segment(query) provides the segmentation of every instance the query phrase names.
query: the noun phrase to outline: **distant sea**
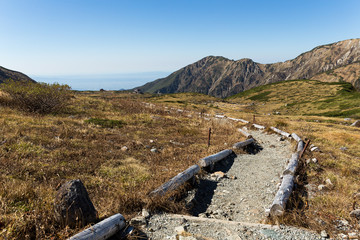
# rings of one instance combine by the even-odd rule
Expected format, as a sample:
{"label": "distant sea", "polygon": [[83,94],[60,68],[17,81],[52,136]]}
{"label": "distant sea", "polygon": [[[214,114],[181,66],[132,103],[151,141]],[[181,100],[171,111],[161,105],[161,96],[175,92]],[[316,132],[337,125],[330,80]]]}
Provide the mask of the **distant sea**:
{"label": "distant sea", "polygon": [[132,73],[110,74],[83,75],[30,75],[31,78],[38,82],[53,83],[67,84],[74,90],[84,91],[85,90],[98,90],[102,89],[107,90],[122,90],[131,89],[142,85],[148,82],[155,80],[159,78],[163,78],[169,75],[169,72],[147,72],[143,73]]}

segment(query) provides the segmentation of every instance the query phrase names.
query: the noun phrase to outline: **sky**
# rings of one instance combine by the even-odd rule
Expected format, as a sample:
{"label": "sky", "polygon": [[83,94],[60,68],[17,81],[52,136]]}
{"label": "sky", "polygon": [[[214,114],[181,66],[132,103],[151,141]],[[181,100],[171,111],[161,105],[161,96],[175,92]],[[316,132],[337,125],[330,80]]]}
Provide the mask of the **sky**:
{"label": "sky", "polygon": [[288,60],[317,46],[347,39],[360,37],[360,1],[356,0],[250,0],[87,0],[0,0],[0,66],[22,72],[39,81],[65,83],[76,89],[112,89],[131,88],[167,75],[206,56],[214,55],[236,60],[243,58],[250,58],[259,63],[270,63]]}

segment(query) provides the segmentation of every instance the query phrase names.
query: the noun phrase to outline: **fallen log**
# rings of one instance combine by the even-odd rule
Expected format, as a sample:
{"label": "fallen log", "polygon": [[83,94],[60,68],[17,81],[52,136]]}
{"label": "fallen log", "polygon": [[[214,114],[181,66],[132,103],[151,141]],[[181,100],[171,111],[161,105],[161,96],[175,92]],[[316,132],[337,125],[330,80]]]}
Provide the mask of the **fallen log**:
{"label": "fallen log", "polygon": [[199,160],[199,165],[202,167],[206,167],[219,161],[225,158],[234,152],[230,149],[225,149],[227,150],[224,150],[215,154],[208,156]]}
{"label": "fallen log", "polygon": [[299,142],[298,140],[297,151],[298,152],[302,152],[305,146],[305,144],[301,139]]}
{"label": "fallen log", "polygon": [[173,190],[177,188],[193,177],[194,177],[194,175],[200,171],[200,167],[197,165],[193,165],[184,171],[180,173],[161,186],[150,193],[150,195],[158,195],[162,196],[166,194],[166,192]]}
{"label": "fallen log", "polygon": [[270,209],[270,215],[273,216],[280,216],[284,214],[286,208],[286,204],[292,192],[294,183],[294,176],[292,175],[284,175],[280,188],[277,193]]}
{"label": "fallen log", "polygon": [[256,128],[257,128],[261,130],[265,129],[265,127],[254,123],[255,124],[251,124]]}
{"label": "fallen log", "polygon": [[234,147],[232,148],[239,149],[248,145],[255,142],[256,141],[252,138],[248,139],[244,141],[236,143],[232,146]]}
{"label": "fallen log", "polygon": [[296,171],[296,169],[298,165],[299,156],[299,152],[295,152],[297,153],[293,153],[289,162],[286,168],[283,173],[283,175],[288,175],[286,174],[294,175]]}
{"label": "fallen log", "polygon": [[291,136],[294,140],[298,142],[302,140],[301,139],[296,133],[292,133]]}
{"label": "fallen log", "polygon": [[106,239],[112,236],[119,231],[120,231],[126,227],[125,219],[122,215],[118,213],[94,225],[75,235],[69,238],[68,240],[99,240]]}
{"label": "fallen log", "polygon": [[238,131],[247,138],[249,139],[253,137],[252,136],[244,130],[239,128]]}
{"label": "fallen log", "polygon": [[286,137],[290,137],[292,135],[288,133],[274,127],[270,127],[270,129],[271,129],[277,133],[281,135]]}

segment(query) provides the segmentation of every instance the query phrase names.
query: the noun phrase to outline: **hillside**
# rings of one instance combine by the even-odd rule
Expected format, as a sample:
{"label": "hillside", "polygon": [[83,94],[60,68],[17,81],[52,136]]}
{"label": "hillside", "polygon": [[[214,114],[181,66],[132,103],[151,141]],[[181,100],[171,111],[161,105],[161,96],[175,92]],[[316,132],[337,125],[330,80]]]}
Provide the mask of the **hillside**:
{"label": "hillside", "polygon": [[5,68],[0,66],[0,83],[1,83],[9,79],[11,79],[17,81],[22,81],[20,80],[29,81],[33,81],[33,82],[35,81],[26,75],[20,72],[15,71],[11,70]]}
{"label": "hillside", "polygon": [[284,81],[258,87],[243,92],[227,98],[230,103],[240,103],[242,110],[255,113],[260,112],[274,114],[305,115],[315,115],[333,117],[353,117],[360,118],[360,93],[355,90],[350,83],[336,82],[330,83],[313,80],[293,80],[289,81]]}
{"label": "hillside", "polygon": [[[227,97],[254,87],[285,80],[300,79],[315,79],[323,81],[342,81],[349,82],[359,90],[360,84],[359,64],[356,63],[360,60],[360,39],[352,39],[331,44],[319,46],[311,50],[300,55],[294,59],[282,62],[271,64],[263,64],[257,63],[249,59],[243,59],[235,61],[222,57],[210,56],[206,57],[171,74],[168,77],[159,79],[139,87],[142,91],[154,93],[157,92],[163,93],[194,92],[208,94],[217,97]],[[331,78],[327,75],[331,74]]]}

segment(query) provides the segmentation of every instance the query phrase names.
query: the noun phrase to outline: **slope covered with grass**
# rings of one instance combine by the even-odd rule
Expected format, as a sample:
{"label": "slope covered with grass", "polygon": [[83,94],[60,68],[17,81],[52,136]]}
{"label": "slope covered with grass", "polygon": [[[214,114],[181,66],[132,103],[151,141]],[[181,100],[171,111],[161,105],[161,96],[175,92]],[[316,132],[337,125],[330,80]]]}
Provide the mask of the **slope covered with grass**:
{"label": "slope covered with grass", "polygon": [[360,93],[355,90],[350,83],[341,82],[329,83],[312,80],[293,80],[291,81],[285,81],[257,87],[230,97],[227,100],[232,103],[242,104],[241,109],[251,112],[276,113],[294,115],[313,115],[333,117],[349,117],[360,118]]}

